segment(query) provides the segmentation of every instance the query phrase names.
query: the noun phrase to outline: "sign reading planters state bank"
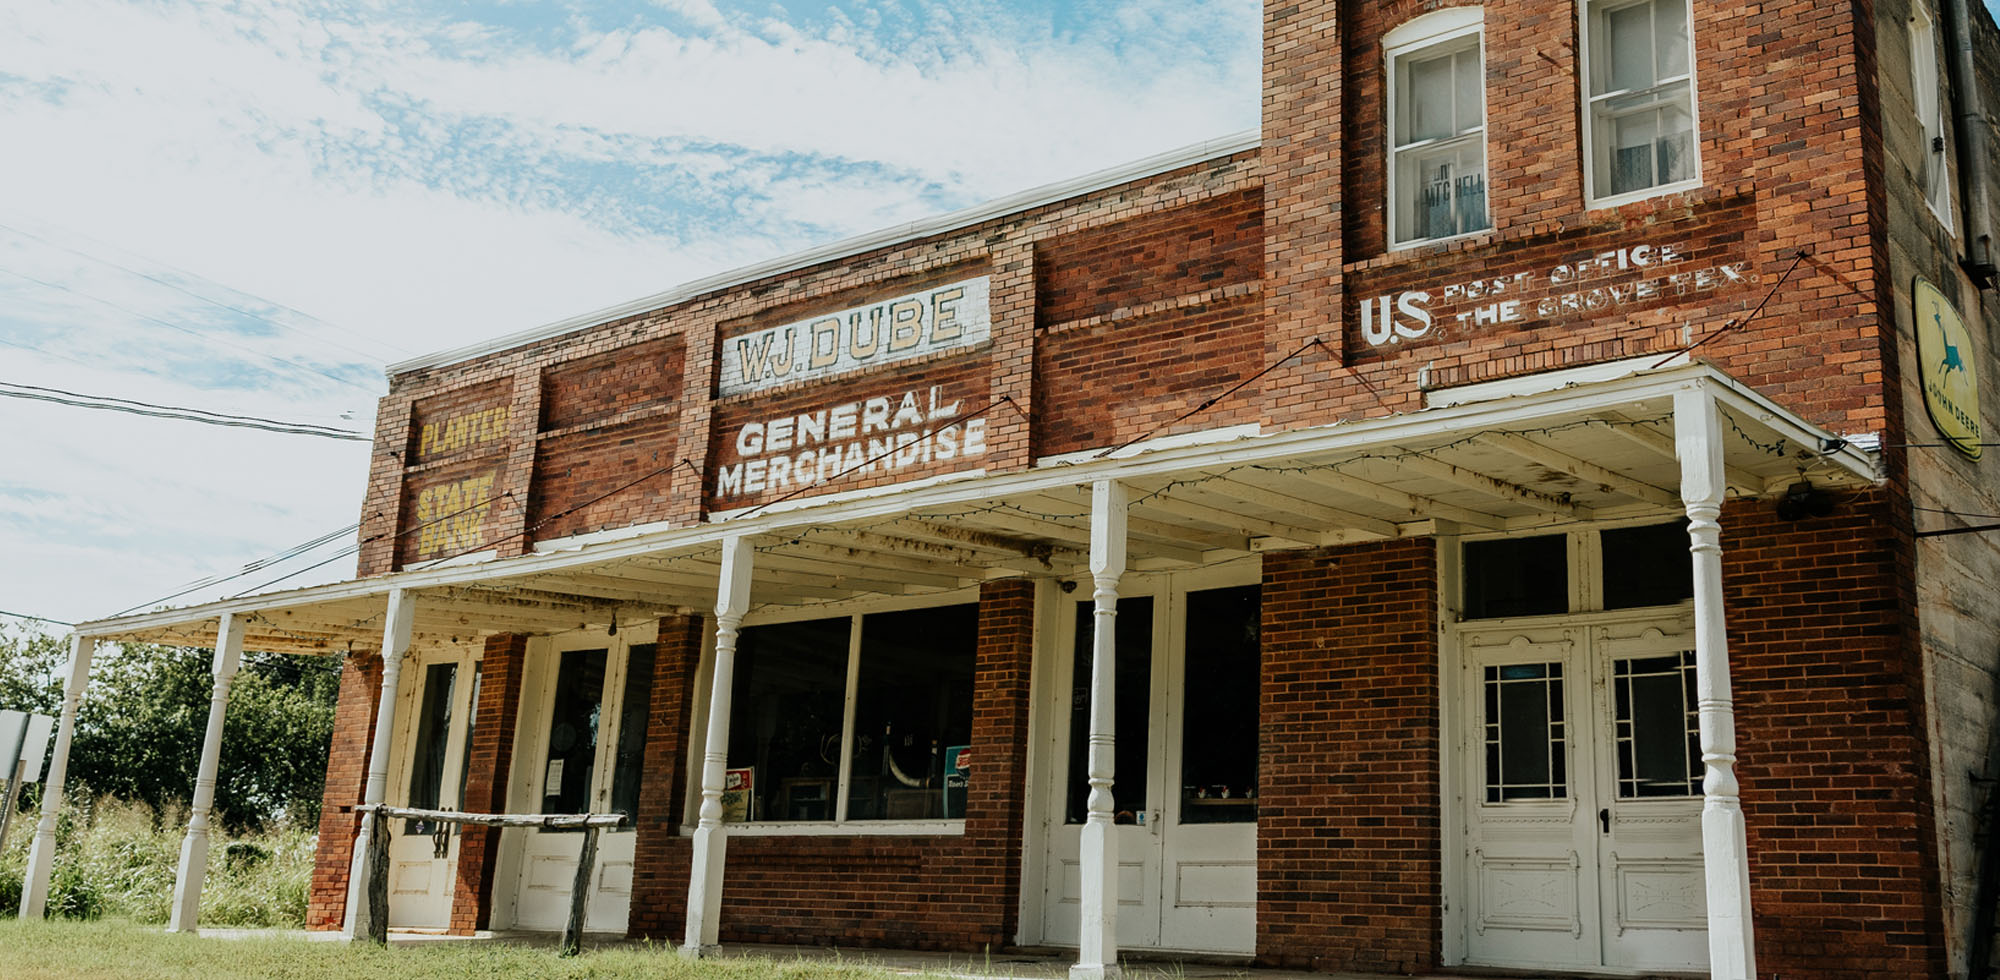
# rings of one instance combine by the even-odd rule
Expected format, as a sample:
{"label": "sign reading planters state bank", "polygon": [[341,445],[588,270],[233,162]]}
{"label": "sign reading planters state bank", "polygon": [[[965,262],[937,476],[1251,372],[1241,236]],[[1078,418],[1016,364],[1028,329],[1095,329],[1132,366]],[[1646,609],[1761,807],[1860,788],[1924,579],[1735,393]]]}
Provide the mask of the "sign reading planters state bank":
{"label": "sign reading planters state bank", "polygon": [[1913,295],[1919,374],[1927,410],[1943,437],[1968,458],[1980,459],[1982,434],[1977,373],[1979,360],[1961,316],[1937,287],[1920,277],[1915,280]]}
{"label": "sign reading planters state bank", "polygon": [[990,336],[989,278],[980,276],[861,306],[748,333],[724,341],[718,380],[718,394],[725,396],[765,390],[792,383],[889,365],[944,351],[969,349],[986,343]]}

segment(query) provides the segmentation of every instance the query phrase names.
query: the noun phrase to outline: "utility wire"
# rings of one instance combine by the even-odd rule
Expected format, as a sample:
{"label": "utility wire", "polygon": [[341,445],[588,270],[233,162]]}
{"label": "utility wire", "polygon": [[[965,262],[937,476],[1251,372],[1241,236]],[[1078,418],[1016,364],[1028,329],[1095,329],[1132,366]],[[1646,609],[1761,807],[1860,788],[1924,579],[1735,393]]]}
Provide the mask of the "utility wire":
{"label": "utility wire", "polygon": [[12,618],[47,623],[64,626],[74,626],[74,623],[36,616],[11,612],[4,610],[0,610],[0,615]]}
{"label": "utility wire", "polygon": [[161,325],[204,341],[222,344],[250,354],[324,377],[339,383],[351,386],[373,394],[377,393],[374,387],[301,362],[259,350],[131,309],[63,284],[40,279],[7,269],[0,269],[1,273],[46,287],[69,293],[98,303],[134,317]]}
{"label": "utility wire", "polygon": [[225,415],[204,410],[160,405],[4,382],[0,383],[0,396],[40,401],[75,407],[122,412],[127,414],[289,434],[307,435],[346,441],[369,442],[370,437],[355,431],[338,429],[309,423],[293,423],[257,417]]}
{"label": "utility wire", "polygon": [[236,572],[226,575],[210,576],[192,583],[179,591],[152,601],[125,609],[113,614],[113,619],[141,609],[153,607],[196,591],[214,586],[246,575],[313,550],[342,536],[355,532],[360,526],[356,523],[330,532],[282,551],[274,555],[252,561]]}
{"label": "utility wire", "polygon": [[1697,340],[1671,352],[1650,367],[1656,370],[1665,365],[1674,358],[1690,352],[1729,331],[1746,325],[1757,317],[1802,262],[1811,255],[1810,247],[1797,250],[1793,261],[1754,309],[1743,318],[1730,320]]}

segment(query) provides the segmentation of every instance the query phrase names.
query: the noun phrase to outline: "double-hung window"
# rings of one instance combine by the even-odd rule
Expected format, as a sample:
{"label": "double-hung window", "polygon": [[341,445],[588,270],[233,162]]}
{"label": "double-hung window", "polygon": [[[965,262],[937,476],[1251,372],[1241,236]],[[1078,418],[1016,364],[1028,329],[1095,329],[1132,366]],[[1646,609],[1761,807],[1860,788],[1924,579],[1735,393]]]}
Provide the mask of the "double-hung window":
{"label": "double-hung window", "polygon": [[1946,137],[1940,88],[1938,50],[1934,22],[1920,2],[1913,7],[1909,28],[1914,111],[1921,128],[1922,144],[1920,148],[1916,176],[1924,197],[1934,214],[1948,231],[1953,227]]}
{"label": "double-hung window", "polygon": [[1486,151],[1482,20],[1480,8],[1451,8],[1411,20],[1384,37],[1391,127],[1389,174],[1390,239],[1396,247],[1471,233],[1491,227],[1486,198]]}
{"label": "double-hung window", "polygon": [[737,822],[846,824],[865,821],[930,821],[963,819],[971,767],[970,740],[978,606],[966,604],[746,627],[739,632],[726,763],[732,772],[725,794],[726,819]]}
{"label": "double-hung window", "polygon": [[1588,80],[1585,113],[1588,188],[1593,204],[1604,205],[1698,182],[1693,63],[1688,0],[1585,0],[1584,35],[1584,69]]}

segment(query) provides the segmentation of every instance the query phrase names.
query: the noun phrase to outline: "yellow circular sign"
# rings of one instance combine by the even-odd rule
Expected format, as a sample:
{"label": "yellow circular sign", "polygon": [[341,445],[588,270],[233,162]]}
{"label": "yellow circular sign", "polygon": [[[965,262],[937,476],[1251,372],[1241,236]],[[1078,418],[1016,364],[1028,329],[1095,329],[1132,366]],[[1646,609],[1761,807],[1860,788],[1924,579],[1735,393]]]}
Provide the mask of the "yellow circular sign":
{"label": "yellow circular sign", "polygon": [[1920,379],[1928,412],[1945,440],[1969,458],[1978,459],[1981,455],[1982,432],[1977,373],[1979,361],[1961,316],[1936,286],[1920,277],[1915,280],[1914,307]]}

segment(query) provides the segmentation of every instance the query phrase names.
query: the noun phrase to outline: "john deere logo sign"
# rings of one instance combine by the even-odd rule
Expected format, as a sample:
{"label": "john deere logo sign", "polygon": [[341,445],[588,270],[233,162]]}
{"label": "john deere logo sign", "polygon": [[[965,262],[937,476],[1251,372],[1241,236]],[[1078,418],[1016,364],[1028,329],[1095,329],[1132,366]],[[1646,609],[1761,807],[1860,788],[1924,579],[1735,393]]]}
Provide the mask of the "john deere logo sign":
{"label": "john deere logo sign", "polygon": [[1936,286],[1918,277],[1913,291],[1920,376],[1928,411],[1944,438],[1965,455],[1976,460],[1981,454],[1982,433],[1977,376],[1978,360],[1960,315]]}

